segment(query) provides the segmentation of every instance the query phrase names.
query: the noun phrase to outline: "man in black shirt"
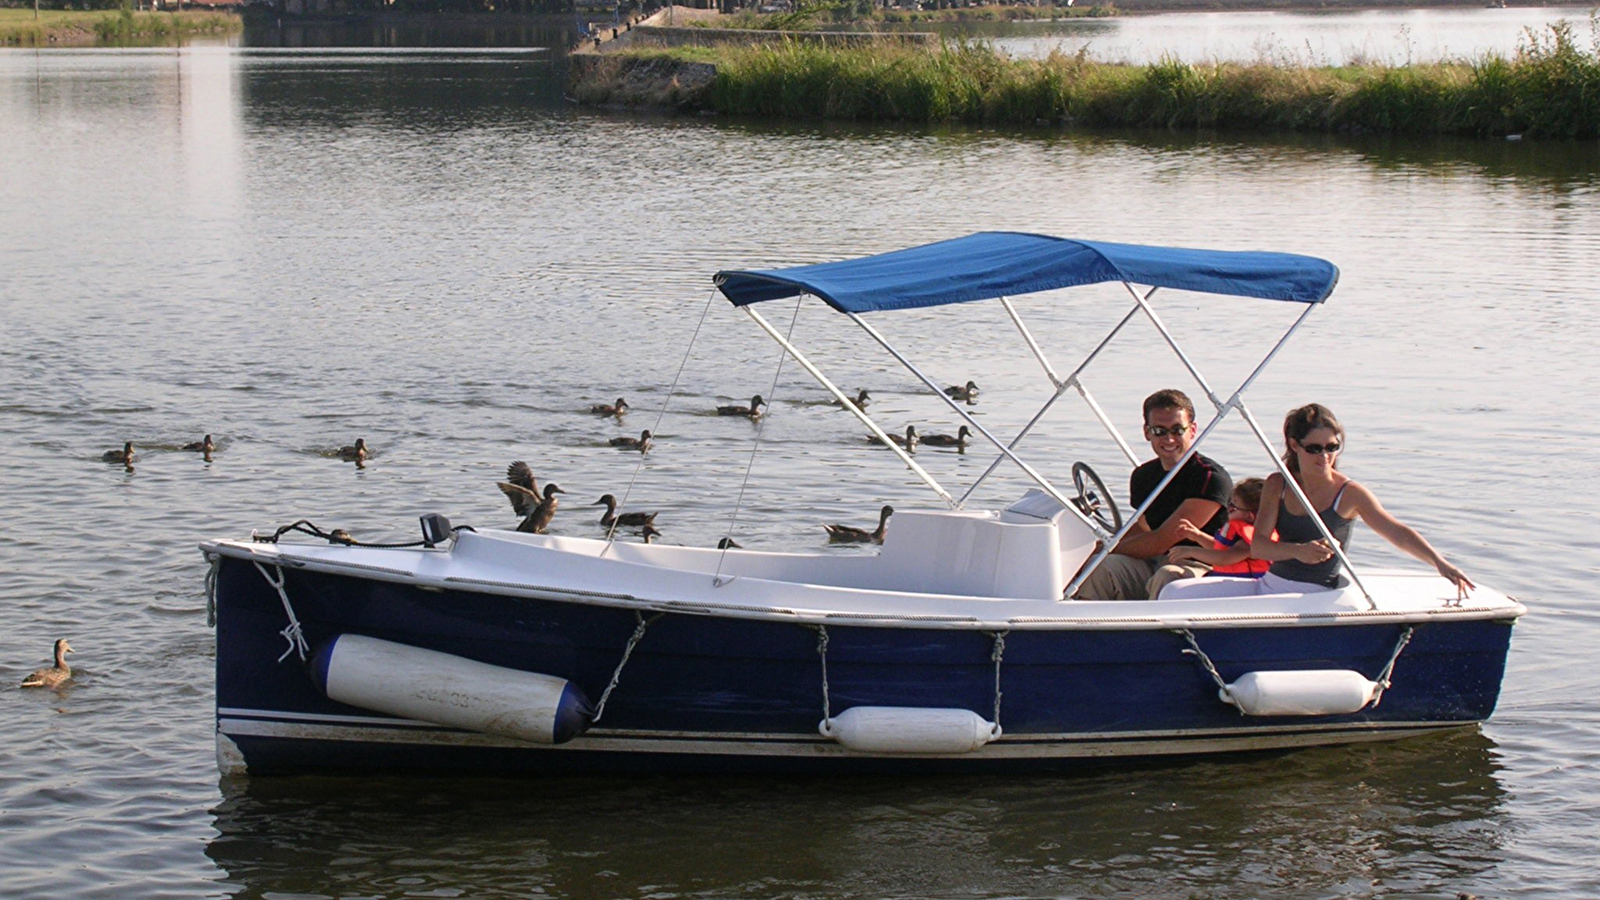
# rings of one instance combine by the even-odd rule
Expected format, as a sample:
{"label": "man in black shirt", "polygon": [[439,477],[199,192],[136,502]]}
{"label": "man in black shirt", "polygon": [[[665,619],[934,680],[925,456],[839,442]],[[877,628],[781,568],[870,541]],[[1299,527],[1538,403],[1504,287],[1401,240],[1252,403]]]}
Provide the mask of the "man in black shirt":
{"label": "man in black shirt", "polygon": [[[1204,574],[1210,568],[1197,562],[1168,563],[1167,552],[1178,543],[1194,543],[1181,538],[1187,524],[1213,534],[1226,525],[1226,505],[1232,490],[1232,479],[1221,465],[1198,452],[1189,458],[1174,478],[1079,589],[1076,600],[1132,600],[1153,598],[1170,581]],[[1144,433],[1157,456],[1136,468],[1130,479],[1130,498],[1133,508],[1138,508],[1193,444],[1197,431],[1193,404],[1183,392],[1169,389],[1154,393],[1144,401]]]}

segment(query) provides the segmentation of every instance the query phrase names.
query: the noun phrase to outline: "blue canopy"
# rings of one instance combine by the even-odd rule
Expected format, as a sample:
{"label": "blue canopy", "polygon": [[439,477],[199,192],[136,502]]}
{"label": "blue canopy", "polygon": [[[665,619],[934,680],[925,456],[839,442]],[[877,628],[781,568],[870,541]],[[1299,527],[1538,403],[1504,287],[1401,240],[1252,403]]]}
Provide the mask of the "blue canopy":
{"label": "blue canopy", "polygon": [[724,271],[714,276],[717,287],[736,307],[810,292],[840,311],[854,313],[936,306],[1111,281],[1212,293],[1318,304],[1328,297],[1337,281],[1338,269],[1326,260],[1294,254],[1200,250],[1073,240],[1043,235],[1009,232],[981,232],[973,235],[857,259],[774,270]]}

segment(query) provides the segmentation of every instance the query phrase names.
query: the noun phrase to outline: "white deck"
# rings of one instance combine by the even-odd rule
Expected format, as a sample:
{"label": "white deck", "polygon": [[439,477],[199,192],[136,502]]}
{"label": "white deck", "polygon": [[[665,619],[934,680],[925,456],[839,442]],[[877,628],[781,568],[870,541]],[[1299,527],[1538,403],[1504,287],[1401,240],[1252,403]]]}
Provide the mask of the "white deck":
{"label": "white deck", "polygon": [[1521,603],[1485,586],[1457,606],[1455,587],[1432,572],[1361,571],[1376,609],[1354,587],[1303,594],[1255,594],[1255,582],[1229,589],[1230,579],[1202,579],[1186,598],[1127,602],[1061,600],[1065,585],[1094,548],[1092,534],[1058,506],[1025,500],[1005,512],[899,511],[878,555],[802,554],[638,544],[496,531],[461,532],[450,549],[391,550],[318,544],[214,542],[203,549],[274,563],[425,586],[694,613],[791,620],[855,620],[901,627],[1070,628],[1165,628],[1228,624],[1234,627],[1379,619],[1512,618],[1526,612]]}

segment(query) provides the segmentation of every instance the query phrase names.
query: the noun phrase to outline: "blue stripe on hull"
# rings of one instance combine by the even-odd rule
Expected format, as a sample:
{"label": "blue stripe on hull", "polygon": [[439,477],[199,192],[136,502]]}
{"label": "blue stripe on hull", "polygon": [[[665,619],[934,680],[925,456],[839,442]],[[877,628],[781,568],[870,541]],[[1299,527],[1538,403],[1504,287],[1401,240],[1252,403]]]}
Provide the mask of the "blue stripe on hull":
{"label": "blue stripe on hull", "polygon": [[[768,734],[813,739],[824,708],[816,629],[801,624],[671,613],[651,622],[606,706],[601,727],[639,733]],[[286,589],[312,648],[342,633],[357,633],[568,679],[594,699],[602,694],[638,621],[629,609],[451,591],[424,591],[406,585],[286,569]],[[1001,671],[1001,721],[1007,741],[1035,735],[1095,735],[1249,728],[1252,734],[1305,725],[1305,719],[1246,719],[1217,699],[1215,685],[1185,650],[1183,637],[1164,631],[1027,630],[1007,634]],[[1049,759],[986,758],[789,760],[766,756],[693,758],[694,754],[407,745],[238,735],[233,738],[253,771],[353,767],[537,771],[710,768],[720,771],[835,768],[853,771],[1053,767]],[[830,625],[827,666],[832,711],[860,705],[967,708],[989,719],[994,709],[993,639],[981,631]],[[1422,624],[1395,667],[1392,686],[1376,709],[1314,720],[1320,724],[1457,724],[1485,719],[1495,706],[1509,641],[1509,622],[1461,621]],[[249,562],[226,558],[218,582],[217,707],[329,716],[365,714],[323,697],[294,653],[280,663],[286,617],[280,598]],[[1349,668],[1375,679],[1397,643],[1398,624],[1204,629],[1196,637],[1228,681],[1251,669]]]}

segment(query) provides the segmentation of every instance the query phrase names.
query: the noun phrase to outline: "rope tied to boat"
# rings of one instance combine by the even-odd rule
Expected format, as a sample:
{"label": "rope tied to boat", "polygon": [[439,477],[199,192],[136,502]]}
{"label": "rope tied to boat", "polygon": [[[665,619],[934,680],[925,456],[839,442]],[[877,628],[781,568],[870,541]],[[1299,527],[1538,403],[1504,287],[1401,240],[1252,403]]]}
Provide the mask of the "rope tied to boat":
{"label": "rope tied to boat", "polygon": [[217,623],[216,602],[216,593],[222,555],[211,551],[202,551],[209,567],[205,580],[205,587],[207,622],[207,627],[215,628]]}
{"label": "rope tied to boat", "polygon": [[[1207,674],[1212,678],[1219,690],[1219,695],[1227,702],[1238,708],[1238,704],[1233,701],[1231,690],[1214,664],[1200,647],[1193,633],[1188,628],[1174,630],[1173,632],[1183,637],[1190,647],[1182,651],[1185,655],[1194,657]],[[1240,715],[1245,715],[1243,709],[1239,709]]]}
{"label": "rope tied to boat", "polygon": [[288,642],[288,647],[278,659],[280,664],[292,653],[297,652],[302,662],[306,660],[309,648],[303,634],[303,630],[285,590],[285,576],[281,566],[273,566],[278,574],[276,580],[261,563],[253,560],[254,565],[267,581],[278,593],[289,621],[288,625],[279,632]]}
{"label": "rope tied to boat", "polygon": [[821,670],[821,682],[823,706],[822,732],[825,736],[831,734],[831,711],[827,665],[827,654],[829,639],[826,627],[822,624],[815,627],[818,631],[817,650],[820,658]]}
{"label": "rope tied to boat", "polygon": [[649,625],[661,617],[664,613],[657,613],[646,620],[641,612],[635,611],[636,627],[627,642],[622,655],[607,686],[596,704],[596,710],[590,720],[591,724],[600,721],[609,698],[619,683],[622,672],[636,646],[645,634]]}
{"label": "rope tied to boat", "polygon": [[1415,626],[1407,626],[1402,632],[1388,661],[1375,680],[1377,685],[1371,701],[1371,707],[1377,707],[1385,691],[1390,687],[1392,672],[1400,654],[1412,639],[1415,631]]}
{"label": "rope tied to boat", "polygon": [[1005,648],[1006,631],[990,632],[993,642],[991,659],[994,664],[994,703],[991,734],[993,738],[998,738],[1002,732],[1000,715],[1002,699],[1001,680],[1001,669]]}

